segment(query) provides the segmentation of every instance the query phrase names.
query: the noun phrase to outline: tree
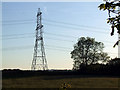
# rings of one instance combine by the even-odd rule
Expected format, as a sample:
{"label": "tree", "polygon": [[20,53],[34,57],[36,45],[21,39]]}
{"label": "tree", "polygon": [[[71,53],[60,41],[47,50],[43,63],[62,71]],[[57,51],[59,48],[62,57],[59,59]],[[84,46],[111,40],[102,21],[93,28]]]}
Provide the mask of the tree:
{"label": "tree", "polygon": [[111,60],[108,62],[108,65],[113,65],[114,66],[119,65],[120,67],[120,58],[116,58]]}
{"label": "tree", "polygon": [[96,39],[88,37],[84,38],[86,37],[82,37],[78,39],[78,42],[74,45],[74,49],[71,53],[71,58],[75,59],[74,60],[73,63],[74,61],[73,68],[74,69],[80,69],[80,65],[84,65],[82,64],[86,65],[98,63],[99,60],[104,61],[102,62],[109,60],[110,56],[109,58],[108,54],[103,52],[104,44],[102,42],[98,42],[94,40]]}
{"label": "tree", "polygon": [[[107,20],[107,24],[108,22],[111,26],[112,32],[111,31],[111,36],[114,35],[115,29],[116,28],[117,29],[117,33],[119,33],[120,35],[120,9],[119,11],[120,7],[120,1],[118,0],[111,1],[109,0],[103,0],[106,2],[99,5],[99,7],[100,10],[105,10],[103,11],[107,10],[108,12],[109,18]],[[120,40],[118,40],[113,47],[115,47],[117,44],[118,46],[118,44],[120,41]]]}
{"label": "tree", "polygon": [[111,74],[115,75],[119,75],[120,77],[120,58],[116,58],[111,60],[107,63],[107,68],[111,73]]}

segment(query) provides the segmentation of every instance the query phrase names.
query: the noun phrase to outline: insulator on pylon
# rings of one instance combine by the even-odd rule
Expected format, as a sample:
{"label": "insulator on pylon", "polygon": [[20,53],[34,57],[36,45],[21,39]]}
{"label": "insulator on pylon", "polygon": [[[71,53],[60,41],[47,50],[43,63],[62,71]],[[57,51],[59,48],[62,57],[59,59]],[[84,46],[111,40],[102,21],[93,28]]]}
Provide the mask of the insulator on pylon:
{"label": "insulator on pylon", "polygon": [[40,40],[43,40],[42,36],[41,38],[40,36]]}
{"label": "insulator on pylon", "polygon": [[40,28],[44,27],[43,26],[42,24]]}
{"label": "insulator on pylon", "polygon": [[40,12],[40,16],[42,13],[43,12]]}
{"label": "insulator on pylon", "polygon": [[42,12],[38,12],[37,15],[37,17],[42,14]]}
{"label": "insulator on pylon", "polygon": [[37,25],[36,29],[37,31],[39,27]]}

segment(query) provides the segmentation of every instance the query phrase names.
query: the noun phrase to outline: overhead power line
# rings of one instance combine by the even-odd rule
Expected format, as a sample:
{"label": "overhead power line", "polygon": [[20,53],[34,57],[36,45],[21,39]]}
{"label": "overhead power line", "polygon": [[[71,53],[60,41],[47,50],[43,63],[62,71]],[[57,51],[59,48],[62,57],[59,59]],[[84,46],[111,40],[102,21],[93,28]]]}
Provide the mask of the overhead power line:
{"label": "overhead power line", "polygon": [[18,37],[9,37],[0,39],[0,40],[4,40],[15,39],[19,39],[24,38],[22,39],[27,38],[32,38],[36,36],[20,36]]}
{"label": "overhead power line", "polygon": [[[91,32],[102,34],[106,34],[107,32],[100,31],[88,29],[77,27],[75,27],[71,26],[73,27],[69,26],[59,25],[55,24],[45,23],[44,24],[57,27],[64,28],[69,28],[70,31],[71,29],[74,30],[81,31],[90,32],[93,33]],[[30,24],[30,22],[28,23],[29,22],[25,23],[17,23],[5,24],[2,25],[16,25],[19,24],[17,25],[24,24]]]}
{"label": "overhead power line", "polygon": [[[78,25],[79,24],[67,23],[67,22],[60,22],[61,21],[49,20],[49,19],[43,19],[44,22],[52,22],[52,23],[57,23],[57,24],[68,25],[73,27],[83,27],[83,28],[87,28],[87,29],[99,29],[102,30],[102,29],[105,29],[108,30],[108,28],[94,27],[94,26],[87,26],[87,25]],[[33,22],[36,22],[32,19],[31,20],[18,20],[18,21],[17,20],[12,20],[12,21],[3,21],[3,25],[14,25],[15,24],[16,25],[16,24],[27,24],[27,23],[33,23]],[[107,33],[108,32],[102,31],[102,33]],[[6,23],[6,22],[13,22],[13,23],[11,23],[9,24],[9,23]],[[101,31],[98,31],[98,30],[94,30],[94,31],[101,32]],[[24,21],[27,21],[27,22],[24,22]],[[16,22],[14,23],[14,22]],[[5,23],[4,23],[5,22]],[[93,31],[93,30],[92,30]]]}
{"label": "overhead power line", "polygon": [[[77,31],[75,30],[80,31],[81,31],[93,33],[106,34],[107,33],[108,34],[110,33],[99,31],[89,29],[85,29],[84,27],[84,29],[79,27],[75,27],[67,26],[60,25],[47,23],[43,23],[46,25],[48,25],[56,27],[67,28],[66,30],[73,30]],[[70,29],[68,29],[68,28],[69,28]]]}
{"label": "overhead power line", "polygon": [[35,24],[35,21],[30,21],[32,22],[24,22],[12,23],[2,23],[2,25],[14,25],[27,24]]}
{"label": "overhead power line", "polygon": [[[4,51],[9,50],[18,50],[31,48],[30,49],[35,46],[31,45],[27,45],[25,46],[17,46],[4,48],[0,49],[0,50]],[[52,45],[45,45],[45,47],[49,47],[61,49],[68,50],[69,49],[70,50],[72,48],[58,46]]]}
{"label": "overhead power line", "polygon": [[71,42],[73,43],[74,41],[64,39],[54,38],[47,38],[47,39],[60,41]]}
{"label": "overhead power line", "polygon": [[25,21],[26,22],[31,21],[35,21],[35,19],[28,19],[24,20],[9,20],[3,21],[1,22],[6,23],[17,22],[21,22]]}
{"label": "overhead power line", "polygon": [[18,36],[31,35],[35,35],[35,33],[23,33],[19,34],[12,34],[4,35],[0,36],[1,37],[11,37]]}
{"label": "overhead power line", "polygon": [[[8,38],[4,38],[0,39],[0,40],[4,40],[15,39],[19,39],[24,38],[22,39],[27,38],[32,38],[36,36],[28,36],[30,37],[26,36],[28,37],[23,36],[21,37],[16,37]],[[48,37],[47,39],[60,41],[69,42],[74,42],[74,41],[63,39],[58,38],[54,38]]]}
{"label": "overhead power line", "polygon": [[52,50],[65,52],[70,52],[70,50],[61,49],[55,48],[51,47],[53,48],[49,47],[46,47],[46,50]]}
{"label": "overhead power line", "polygon": [[[54,26],[54,27],[67,28],[66,30],[77,30],[78,31],[90,32],[90,33],[99,33],[99,34],[105,34],[106,35],[107,34],[110,34],[106,32],[103,32],[103,31],[91,30],[91,29],[80,28],[80,27],[71,27],[71,26],[57,25],[57,24],[43,23],[47,25]],[[28,24],[28,23],[18,23],[18,26],[19,24]],[[7,24],[7,25],[15,25],[11,23],[11,24]],[[55,31],[56,29],[54,29]],[[69,28],[69,29],[68,28]]]}
{"label": "overhead power line", "polygon": [[[25,46],[21,46],[15,47],[17,46],[13,47],[4,48],[0,49],[0,50],[5,51],[9,51],[20,50],[24,50],[29,49],[34,50],[30,48],[35,47],[32,45],[27,45]],[[61,46],[63,47],[60,46],[50,45],[46,45],[44,46],[48,49],[54,50],[63,51],[71,52],[71,50],[72,48],[65,47]],[[118,54],[116,53],[108,52],[106,53],[113,54]]]}
{"label": "overhead power line", "polygon": [[46,32],[43,32],[46,34],[56,36],[65,37],[69,38],[67,37],[78,38],[78,37],[68,35],[58,34]]}
{"label": "overhead power line", "polygon": [[102,30],[100,29],[106,29],[107,30],[109,28],[104,28],[92,26],[82,25],[70,23],[66,22],[62,22],[53,20],[45,19],[43,17],[43,22],[45,20],[46,21],[56,23],[68,25],[72,26],[70,25],[74,26],[87,28],[98,29]]}
{"label": "overhead power line", "polygon": [[[7,35],[3,35],[3,38],[1,35],[0,37],[2,37],[0,40],[6,40],[15,39],[19,39],[24,38],[22,39],[27,38],[34,38],[35,37],[34,33],[25,33],[21,34],[15,34]],[[68,37],[75,38],[80,38],[78,37],[68,35],[58,34],[51,33],[45,32],[44,33],[46,34],[59,37],[63,37],[68,38]],[[55,38],[48,37],[50,38],[45,38],[47,39],[58,40],[70,42],[74,42],[75,41],[63,39]],[[114,42],[102,40],[101,41],[108,43],[114,43]]]}
{"label": "overhead power line", "polygon": [[[107,29],[106,30],[109,28],[98,27],[85,25],[75,24],[61,21],[52,20],[43,18],[43,21],[49,22],[62,24],[75,26],[80,27],[88,28],[97,29],[101,29],[99,30],[103,29]],[[36,22],[36,20],[34,19],[28,19],[26,20],[12,20],[6,21],[1,21],[4,23],[2,24],[14,22],[16,23],[23,22]]]}
{"label": "overhead power line", "polygon": [[53,47],[63,49],[68,50],[66,49],[70,50],[71,48],[61,46],[49,45],[44,45],[48,47]]}

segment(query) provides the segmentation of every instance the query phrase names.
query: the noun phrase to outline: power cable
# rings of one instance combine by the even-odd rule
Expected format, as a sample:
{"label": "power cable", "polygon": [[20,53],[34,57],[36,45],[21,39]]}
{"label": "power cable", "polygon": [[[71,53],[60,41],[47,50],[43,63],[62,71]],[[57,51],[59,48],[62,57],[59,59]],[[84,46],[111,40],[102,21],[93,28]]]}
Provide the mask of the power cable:
{"label": "power cable", "polygon": [[[36,36],[24,36],[22,35],[28,35],[26,34],[30,35],[28,34],[32,35],[33,34],[34,35],[34,33],[26,33],[22,34],[16,34],[8,35],[4,35],[2,39],[0,40],[5,40],[14,39],[27,38],[32,38]],[[71,36],[59,34],[49,33],[45,32],[45,34],[51,35],[59,37],[63,37],[68,38],[68,37],[79,38],[77,37]],[[60,40],[64,41],[73,42],[75,41],[67,40],[60,39],[52,38],[46,38],[49,39]],[[103,40],[101,40],[101,41],[109,43],[115,43],[113,42]],[[9,39],[9,36],[13,36],[11,37]],[[18,37],[19,36],[23,36],[22,37]],[[16,37],[14,36],[18,36]]]}
{"label": "power cable", "polygon": [[43,22],[45,20],[46,21],[56,23],[62,24],[75,26],[80,27],[88,28],[97,29],[101,29],[99,30],[103,29],[107,29],[109,28],[104,28],[91,26],[83,25],[76,24],[64,22],[57,21],[53,20],[45,19],[43,17]]}
{"label": "power cable", "polygon": [[[90,32],[93,33],[94,32],[94,33],[99,33],[99,34],[106,34],[106,32],[96,31],[96,30],[90,30],[88,31],[88,29],[76,28],[77,27],[63,26],[63,25],[55,25],[55,24],[49,24],[49,23],[45,23],[46,25],[50,25],[50,26],[52,25],[52,26],[55,26],[55,27],[67,28],[68,29],[69,28],[69,30],[85,31],[85,32]],[[92,31],[94,31],[92,32]],[[55,29],[56,30],[56,29]]]}
{"label": "power cable", "polygon": [[[12,47],[4,48],[0,49],[0,50],[4,51],[8,50],[6,51],[11,50],[16,50],[29,49],[29,48],[32,49],[30,48],[35,46],[31,45],[26,45],[28,46],[24,46]],[[61,49],[66,51],[70,50],[69,51],[72,51],[70,49],[72,48],[63,47],[59,46],[48,45],[45,45],[45,47],[47,47],[52,48],[53,46],[53,50],[56,49]],[[116,53],[107,52],[105,53],[114,54],[118,54]]]}
{"label": "power cable", "polygon": [[[109,29],[107,28],[96,27],[92,26],[82,25],[70,23],[61,21],[57,21],[43,18],[43,21],[46,21],[56,23],[68,25],[71,25],[79,27],[89,28],[96,29],[101,29],[99,30],[104,29]],[[27,21],[32,22],[34,21],[35,23],[35,19],[28,19],[26,20],[12,20],[6,21],[2,21],[3,23],[6,22],[21,22],[26,21],[29,22]]]}

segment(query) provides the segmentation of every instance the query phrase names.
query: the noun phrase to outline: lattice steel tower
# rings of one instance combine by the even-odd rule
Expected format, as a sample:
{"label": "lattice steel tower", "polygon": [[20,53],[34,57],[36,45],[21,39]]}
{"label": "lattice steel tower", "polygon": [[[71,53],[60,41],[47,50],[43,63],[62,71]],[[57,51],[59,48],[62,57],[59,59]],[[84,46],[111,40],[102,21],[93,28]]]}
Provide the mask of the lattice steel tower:
{"label": "lattice steel tower", "polygon": [[48,68],[46,58],[44,45],[43,36],[43,29],[42,31],[43,26],[41,21],[42,17],[42,11],[41,13],[40,8],[38,8],[37,19],[36,35],[36,37],[34,49],[33,61],[32,62],[31,70],[47,70]]}

